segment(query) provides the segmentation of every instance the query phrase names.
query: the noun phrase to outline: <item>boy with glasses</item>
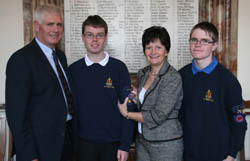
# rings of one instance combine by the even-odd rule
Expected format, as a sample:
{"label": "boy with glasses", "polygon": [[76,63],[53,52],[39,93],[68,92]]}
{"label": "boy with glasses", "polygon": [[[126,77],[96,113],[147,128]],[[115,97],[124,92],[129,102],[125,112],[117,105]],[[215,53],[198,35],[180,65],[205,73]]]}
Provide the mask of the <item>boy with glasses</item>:
{"label": "boy with glasses", "polygon": [[215,26],[208,22],[201,22],[194,26],[190,34],[190,49],[193,59],[192,63],[187,65],[180,70],[183,82],[184,97],[182,107],[180,114],[180,118],[183,125],[184,137],[184,161],[234,161],[238,151],[243,147],[246,127],[245,113],[242,98],[242,92],[241,87],[236,77],[228,70],[220,64],[217,61],[213,55],[213,53],[218,46],[218,32]]}
{"label": "boy with glasses", "polygon": [[[77,134],[79,138],[79,145],[77,149],[77,161],[126,161],[128,158],[128,153],[130,145],[132,141],[134,122],[123,117],[120,113],[117,106],[118,100],[123,101],[128,95],[131,84],[128,70],[125,64],[119,60],[111,57],[109,55],[104,49],[105,44],[107,40],[108,28],[106,23],[98,14],[93,16],[89,16],[82,24],[82,37],[87,53],[85,57],[77,61],[70,66],[73,82],[76,88],[76,94],[78,106],[77,117],[78,121],[77,130]],[[131,111],[132,106],[129,106]]]}

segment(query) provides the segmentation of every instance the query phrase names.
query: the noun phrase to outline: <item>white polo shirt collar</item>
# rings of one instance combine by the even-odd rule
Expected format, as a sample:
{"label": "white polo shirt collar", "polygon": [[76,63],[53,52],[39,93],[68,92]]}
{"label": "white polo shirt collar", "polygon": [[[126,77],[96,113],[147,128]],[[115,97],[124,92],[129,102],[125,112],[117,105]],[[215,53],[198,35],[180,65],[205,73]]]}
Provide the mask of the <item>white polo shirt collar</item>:
{"label": "white polo shirt collar", "polygon": [[[104,52],[105,56],[105,58],[99,62],[97,63],[100,64],[102,66],[104,66],[108,63],[109,59],[109,54],[106,52]],[[84,59],[87,66],[90,66],[95,63],[88,58],[88,54],[86,54],[85,59]]]}

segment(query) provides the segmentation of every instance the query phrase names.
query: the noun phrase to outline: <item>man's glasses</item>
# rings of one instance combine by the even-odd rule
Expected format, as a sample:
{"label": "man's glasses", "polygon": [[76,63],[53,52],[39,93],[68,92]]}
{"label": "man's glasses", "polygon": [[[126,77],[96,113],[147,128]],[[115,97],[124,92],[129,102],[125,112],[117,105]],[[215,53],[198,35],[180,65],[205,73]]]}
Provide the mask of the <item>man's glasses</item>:
{"label": "man's glasses", "polygon": [[200,43],[202,45],[207,45],[215,42],[213,41],[211,41],[207,39],[203,39],[199,40],[196,38],[190,38],[190,40],[189,40],[191,44],[196,44]]}
{"label": "man's glasses", "polygon": [[88,39],[94,39],[94,38],[98,39],[102,39],[106,36],[105,35],[104,33],[99,33],[95,35],[92,33],[84,33],[84,36]]}

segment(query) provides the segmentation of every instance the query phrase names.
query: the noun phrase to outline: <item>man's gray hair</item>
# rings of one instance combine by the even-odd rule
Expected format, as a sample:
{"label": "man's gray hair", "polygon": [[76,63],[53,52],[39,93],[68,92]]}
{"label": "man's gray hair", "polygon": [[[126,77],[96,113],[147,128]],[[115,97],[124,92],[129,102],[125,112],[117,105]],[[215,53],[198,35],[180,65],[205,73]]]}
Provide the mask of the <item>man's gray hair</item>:
{"label": "man's gray hair", "polygon": [[47,13],[59,15],[63,18],[63,13],[60,7],[54,5],[48,4],[40,6],[35,10],[34,15],[34,17],[33,17],[35,21],[36,21],[40,24],[41,24],[44,17],[44,13]]}

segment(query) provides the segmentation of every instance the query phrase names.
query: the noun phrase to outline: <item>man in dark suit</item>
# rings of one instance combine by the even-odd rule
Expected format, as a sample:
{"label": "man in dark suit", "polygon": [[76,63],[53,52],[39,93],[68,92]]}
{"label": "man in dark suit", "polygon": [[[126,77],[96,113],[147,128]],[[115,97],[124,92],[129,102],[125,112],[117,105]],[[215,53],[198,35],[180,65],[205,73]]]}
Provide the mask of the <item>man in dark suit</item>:
{"label": "man in dark suit", "polygon": [[71,112],[73,105],[71,93],[72,89],[70,85],[71,83],[68,73],[66,58],[63,52],[57,49],[56,46],[61,39],[63,32],[63,22],[62,11],[58,7],[50,5],[45,5],[40,7],[35,11],[34,18],[34,27],[36,34],[35,39],[27,45],[14,53],[8,61],[6,73],[6,111],[8,123],[13,136],[14,143],[16,148],[16,157],[17,161],[72,161],[72,151],[71,124],[73,116]]}

